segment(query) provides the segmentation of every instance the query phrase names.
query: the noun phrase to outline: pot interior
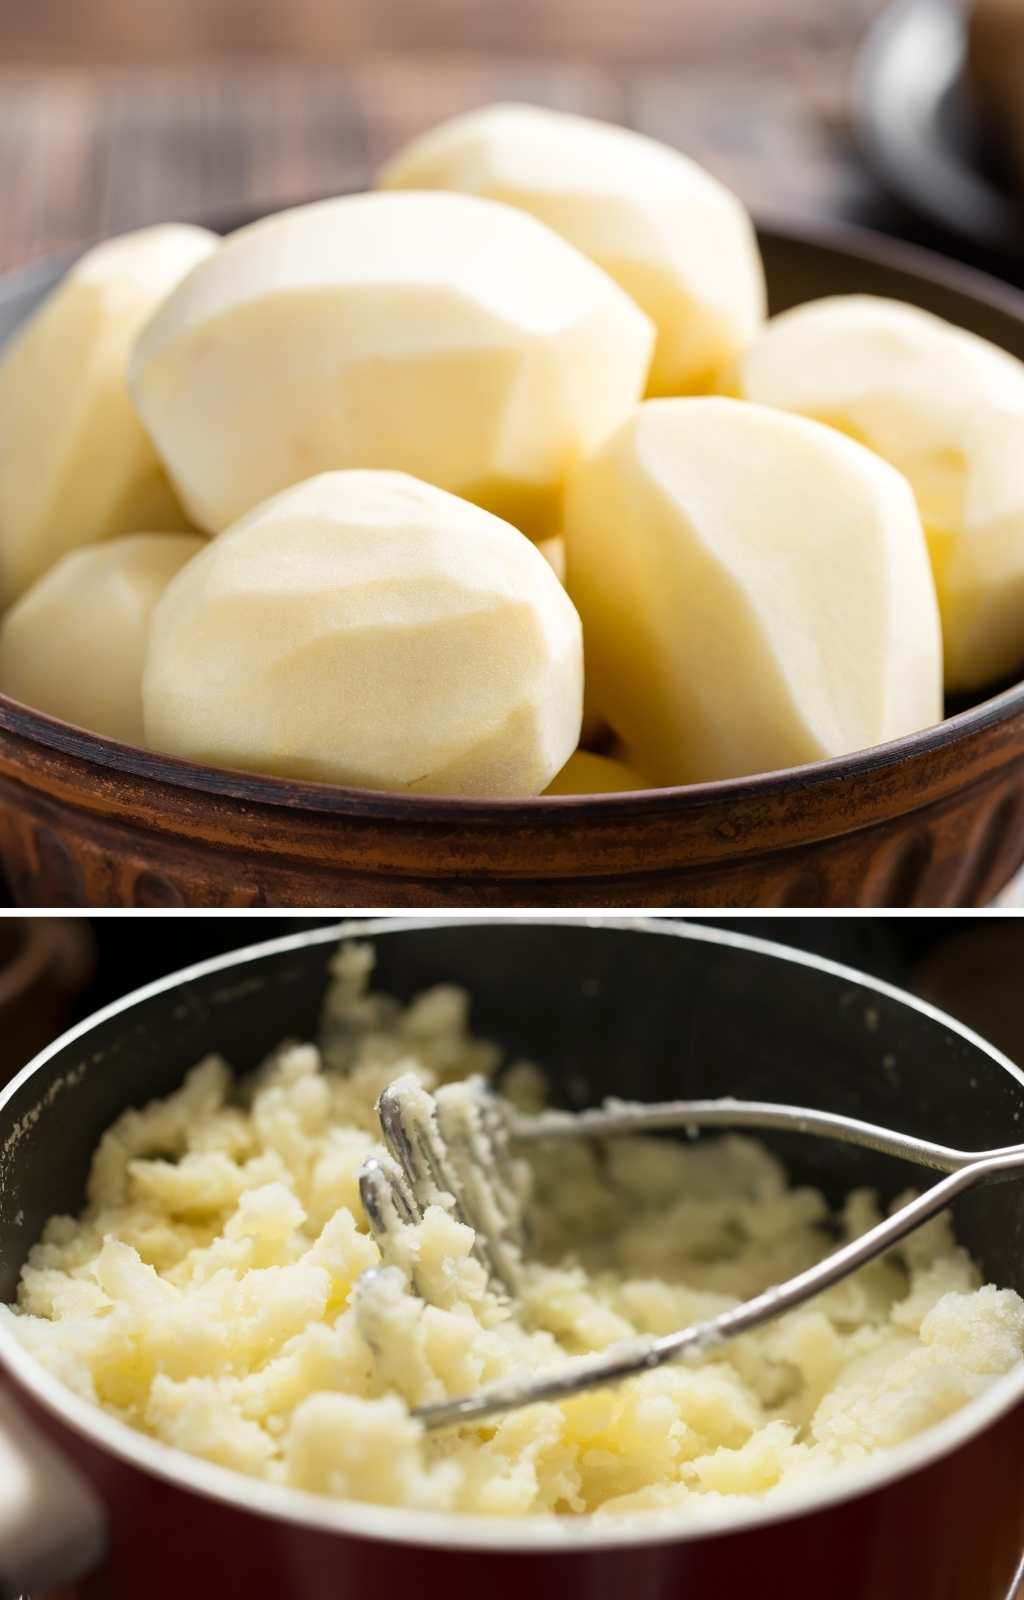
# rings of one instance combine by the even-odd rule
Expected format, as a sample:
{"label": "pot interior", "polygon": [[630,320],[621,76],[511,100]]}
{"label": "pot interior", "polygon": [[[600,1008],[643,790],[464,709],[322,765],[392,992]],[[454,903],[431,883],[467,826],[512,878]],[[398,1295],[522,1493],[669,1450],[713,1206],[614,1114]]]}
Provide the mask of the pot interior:
{"label": "pot interior", "polygon": [[[610,1093],[643,1100],[730,1095],[797,1103],[853,1115],[970,1150],[1010,1144],[1024,1131],[1024,1079],[996,1053],[906,997],[807,959],[717,930],[667,923],[545,921],[404,923],[394,920],[354,930],[376,947],[376,986],[405,1000],[437,982],[456,982],[469,989],[475,1031],[500,1043],[510,1060],[530,1058],[548,1071],[558,1103],[572,1107],[595,1103]],[[169,1093],[203,1054],[220,1051],[237,1071],[250,1070],[280,1039],[314,1037],[338,930],[326,929],[207,964],[79,1029],[0,1097],[0,1297],[12,1299],[23,1260],[50,1215],[80,1209],[91,1156],[104,1130],[123,1111]],[[994,1283],[1024,1292],[1024,1183],[1006,1183],[966,1196],[955,1211],[958,1235]],[[842,1145],[789,1136],[768,1138],[796,1180],[820,1185],[837,1202],[853,1187],[869,1184],[888,1197],[931,1181],[919,1168]]]}

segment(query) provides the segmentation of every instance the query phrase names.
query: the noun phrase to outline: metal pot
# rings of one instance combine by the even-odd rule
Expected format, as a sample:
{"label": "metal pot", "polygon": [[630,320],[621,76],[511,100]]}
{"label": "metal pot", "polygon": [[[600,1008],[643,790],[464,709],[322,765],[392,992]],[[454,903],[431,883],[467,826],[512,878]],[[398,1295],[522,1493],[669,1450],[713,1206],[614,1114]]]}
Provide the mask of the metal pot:
{"label": "metal pot", "polygon": [[[614,1091],[638,1098],[728,1094],[795,1102],[872,1119],[972,1149],[1009,1143],[1024,1127],[1024,1074],[979,1038],[922,1002],[845,968],[717,928],[641,920],[388,919],[327,927],[204,963],[131,995],[59,1039],[0,1093],[0,1295],[12,1298],[24,1256],[50,1214],[78,1209],[93,1147],[119,1112],[170,1092],[200,1056],[215,1049],[246,1071],[281,1037],[314,1035],[331,953],[339,937],[373,940],[378,984],[403,998],[441,979],[468,986],[476,1030],[549,1069],[565,1104],[582,1104]],[[918,1439],[878,1459],[853,1482],[827,1482],[786,1506],[741,1509],[712,1529],[563,1526],[417,1513],[320,1498],[250,1480],[150,1441],[73,1395],[0,1330],[4,1428],[0,1459],[0,1570],[13,1591],[79,1578],[86,1600],[220,1600],[226,1594],[323,1600],[371,1594],[547,1600],[686,1596],[686,1600],[823,1600],[1006,1600],[1024,1536],[1024,1367]],[[1024,1186],[1008,1184],[971,1193],[956,1210],[957,1233],[995,1283],[1024,1290]],[[890,1196],[921,1175],[879,1155],[790,1138],[776,1143],[797,1179],[816,1182],[837,1198],[854,1184],[871,1183]]]}

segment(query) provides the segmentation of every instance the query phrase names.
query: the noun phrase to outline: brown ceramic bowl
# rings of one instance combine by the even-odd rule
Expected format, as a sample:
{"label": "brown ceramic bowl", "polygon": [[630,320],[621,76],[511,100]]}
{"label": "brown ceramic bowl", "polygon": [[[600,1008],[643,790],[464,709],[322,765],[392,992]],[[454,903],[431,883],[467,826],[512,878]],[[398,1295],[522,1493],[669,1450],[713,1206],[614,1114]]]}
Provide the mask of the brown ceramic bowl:
{"label": "brown ceramic bowl", "polygon": [[[61,723],[0,696],[0,857],[14,898],[23,905],[408,907],[415,906],[978,906],[992,900],[1024,860],[1024,683],[977,702],[951,704],[941,726],[848,757],[757,777],[624,795],[483,802],[376,793],[234,773],[132,749]],[[774,310],[833,293],[870,292],[915,302],[1024,357],[1024,296],[965,268],[871,235],[846,230],[763,227],[760,234]],[[31,310],[68,264],[62,260],[16,277],[0,295],[0,340]]]}

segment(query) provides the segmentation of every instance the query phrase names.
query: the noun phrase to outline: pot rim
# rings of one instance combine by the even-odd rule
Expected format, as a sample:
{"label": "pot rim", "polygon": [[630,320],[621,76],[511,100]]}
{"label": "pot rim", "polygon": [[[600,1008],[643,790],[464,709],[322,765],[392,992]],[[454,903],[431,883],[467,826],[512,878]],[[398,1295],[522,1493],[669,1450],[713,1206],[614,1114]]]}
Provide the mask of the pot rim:
{"label": "pot rim", "polygon": [[[864,1467],[841,1468],[820,1488],[798,1487],[768,1505],[740,1506],[692,1526],[673,1525],[665,1514],[646,1512],[623,1518],[621,1525],[549,1516],[513,1520],[469,1514],[415,1511],[329,1497],[248,1477],[152,1439],[72,1392],[19,1343],[4,1318],[0,1318],[0,1365],[43,1408],[89,1443],[158,1479],[238,1510],[329,1533],[432,1547],[523,1554],[690,1542],[770,1526],[861,1498],[934,1463],[968,1442],[1024,1399],[1024,1362],[958,1411]],[[0,1092],[0,1111],[43,1064],[99,1025],[153,997],[210,974],[314,945],[452,926],[506,926],[526,922],[619,930],[679,938],[750,951],[827,973],[913,1008],[961,1036],[1024,1087],[1024,1071],[970,1028],[908,992],[828,959],[753,936],[699,923],[634,916],[458,916],[353,918],[231,951],[172,973],[113,1002],[66,1032],[30,1061]]]}
{"label": "pot rim", "polygon": [[[610,823],[636,816],[669,815],[799,793],[834,782],[845,783],[937,753],[1024,713],[1024,678],[927,728],[829,760],[709,782],[597,794],[483,800],[361,788],[213,766],[151,751],[90,732],[0,694],[0,729],[87,763],[101,773],[118,772],[142,781],[263,806],[418,823],[527,825],[550,822],[567,813]],[[839,222],[820,225],[768,214],[756,218],[758,233],[786,242],[852,255],[918,278],[977,302],[1024,325],[1024,293],[973,266],[947,260],[937,252],[856,225]],[[51,255],[0,278],[0,303],[50,279],[55,269],[66,270],[80,251]],[[265,212],[260,205],[196,219],[202,225],[224,232]],[[306,203],[292,200],[284,209]]]}

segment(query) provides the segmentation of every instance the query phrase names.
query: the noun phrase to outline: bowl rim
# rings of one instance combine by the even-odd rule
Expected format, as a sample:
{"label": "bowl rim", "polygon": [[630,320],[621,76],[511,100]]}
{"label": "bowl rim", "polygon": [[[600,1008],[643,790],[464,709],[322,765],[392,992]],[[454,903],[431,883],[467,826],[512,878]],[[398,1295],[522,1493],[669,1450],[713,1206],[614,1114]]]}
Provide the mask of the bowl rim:
{"label": "bowl rim", "polygon": [[143,782],[278,809],[421,823],[474,824],[500,819],[502,823],[530,824],[550,820],[561,812],[585,810],[611,822],[620,816],[670,814],[790,795],[871,775],[959,746],[968,739],[1024,716],[1024,679],[976,705],[917,732],[829,760],[730,779],[604,793],[483,799],[359,788],[211,766],[126,744],[54,718],[0,693],[0,733],[9,733],[90,765],[102,773],[118,773]]}
{"label": "bowl rim", "polygon": [[[827,760],[732,778],[596,794],[552,795],[488,799],[363,788],[210,765],[127,744],[59,719],[0,693],[0,730],[87,764],[101,773],[118,773],[135,780],[265,807],[426,824],[475,825],[491,820],[528,826],[553,820],[561,814],[585,811],[606,822],[638,815],[670,815],[792,795],[835,782],[844,783],[940,752],[1024,713],[1024,677],[973,705],[921,730]],[[850,255],[915,276],[1018,321],[1024,331],[1024,292],[974,267],[948,259],[926,248],[847,222],[811,223],[765,212],[754,217],[759,238]],[[38,286],[55,283],[81,252],[75,249],[51,255],[0,277],[0,305]],[[197,219],[198,224],[224,233],[267,212],[264,206],[248,206]]]}
{"label": "bowl rim", "polygon": [[[696,1542],[792,1521],[870,1495],[947,1457],[1024,1401],[1024,1361],[958,1410],[865,1466],[839,1468],[822,1486],[797,1486],[769,1505],[740,1506],[691,1526],[672,1525],[671,1516],[649,1512],[623,1517],[620,1525],[548,1515],[510,1519],[466,1513],[419,1511],[330,1497],[249,1477],[148,1437],[71,1391],[19,1342],[5,1318],[0,1316],[0,1368],[44,1410],[96,1448],[109,1452],[121,1463],[231,1509],[330,1534],[447,1549],[529,1555]],[[207,975],[317,945],[455,926],[559,925],[620,930],[741,949],[842,978],[856,987],[901,1002],[959,1035],[1024,1087],[1024,1071],[968,1026],[896,986],[816,954],[706,923],[639,916],[460,916],[352,918],[226,952],[167,975],[116,1000],[60,1035],[0,1090],[0,1113],[26,1082],[54,1056],[99,1026],[149,999]]]}

